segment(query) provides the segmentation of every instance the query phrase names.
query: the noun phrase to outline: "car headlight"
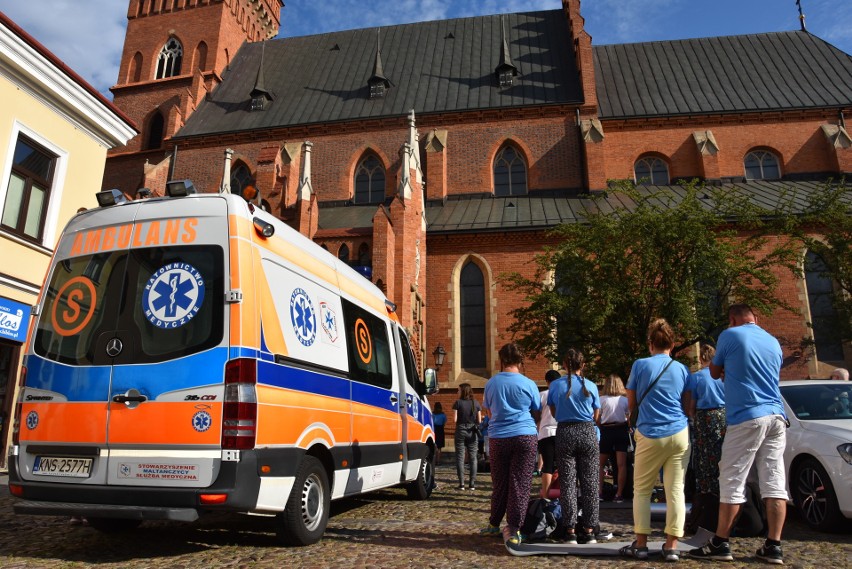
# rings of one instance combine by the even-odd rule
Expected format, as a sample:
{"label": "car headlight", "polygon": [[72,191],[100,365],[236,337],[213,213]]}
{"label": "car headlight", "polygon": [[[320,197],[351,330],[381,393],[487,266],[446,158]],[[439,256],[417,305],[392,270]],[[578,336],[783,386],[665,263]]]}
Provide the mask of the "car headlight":
{"label": "car headlight", "polygon": [[845,443],[838,446],[837,449],[840,455],[848,464],[852,464],[852,443]]}

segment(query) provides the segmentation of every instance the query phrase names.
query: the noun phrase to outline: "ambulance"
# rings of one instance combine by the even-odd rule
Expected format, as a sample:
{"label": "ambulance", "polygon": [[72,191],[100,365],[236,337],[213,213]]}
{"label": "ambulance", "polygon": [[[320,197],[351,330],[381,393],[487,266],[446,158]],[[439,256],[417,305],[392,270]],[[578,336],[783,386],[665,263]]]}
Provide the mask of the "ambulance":
{"label": "ambulance", "polygon": [[428,499],[434,485],[434,429],[427,395],[437,391],[434,369],[419,375],[411,343],[387,299],[375,285],[310,240],[238,195],[196,193],[190,181],[169,182],[166,197],[128,201],[116,190],[98,193],[100,207],[78,214],[64,230],[50,266],[31,330],[21,380],[9,465],[9,486],[18,514],[84,516],[92,527],[105,531],[131,530],[144,520],[194,521],[206,513],[226,511],[271,516],[282,543],[302,546],[319,541],[327,525],[331,500],[402,485],[411,499]]}

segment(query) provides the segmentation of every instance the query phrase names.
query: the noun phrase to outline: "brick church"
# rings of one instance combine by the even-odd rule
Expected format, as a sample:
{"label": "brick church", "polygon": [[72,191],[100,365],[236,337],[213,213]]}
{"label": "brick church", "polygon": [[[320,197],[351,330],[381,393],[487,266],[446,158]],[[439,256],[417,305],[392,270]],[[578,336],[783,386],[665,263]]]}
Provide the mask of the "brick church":
{"label": "brick church", "polygon": [[[443,401],[455,400],[455,386],[465,381],[480,389],[497,367],[496,351],[507,339],[508,314],[523,301],[500,282],[502,272],[534,270],[529,262],[547,241],[546,231],[559,223],[572,223],[584,197],[621,178],[662,187],[695,177],[718,185],[737,185],[770,200],[787,186],[815,192],[825,179],[852,174],[852,141],[844,120],[852,114],[852,57],[806,31],[597,46],[584,28],[580,0],[565,0],[554,10],[436,21],[278,39],[282,0],[129,0],[127,31],[117,84],[112,89],[115,105],[138,123],[141,134],[109,155],[103,188],[119,188],[132,198],[144,187],[161,196],[167,179],[190,179],[202,192],[232,191],[258,203],[363,273],[393,300],[428,366],[439,345],[447,354],[439,373]],[[776,335],[797,339],[814,337],[808,324],[817,277],[796,280],[786,275],[779,290],[802,314],[778,312],[761,323]],[[831,367],[852,363],[850,346],[819,346],[814,354],[788,353],[783,378],[826,377]],[[527,364],[527,375],[539,381],[550,363],[539,359]]]}

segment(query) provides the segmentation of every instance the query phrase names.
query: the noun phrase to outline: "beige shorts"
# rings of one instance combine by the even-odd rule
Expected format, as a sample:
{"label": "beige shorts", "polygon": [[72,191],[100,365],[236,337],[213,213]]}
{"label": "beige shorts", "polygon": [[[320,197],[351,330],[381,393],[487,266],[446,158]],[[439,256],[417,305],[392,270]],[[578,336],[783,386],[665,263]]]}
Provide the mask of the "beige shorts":
{"label": "beige shorts", "polygon": [[721,503],[732,504],[740,504],[746,502],[745,491],[746,482],[750,470],[754,464],[758,478],[762,499],[770,498],[787,499],[786,484],[786,476],[783,456],[786,444],[786,421],[781,415],[771,415],[749,420],[736,425],[728,425],[722,449],[719,482]]}

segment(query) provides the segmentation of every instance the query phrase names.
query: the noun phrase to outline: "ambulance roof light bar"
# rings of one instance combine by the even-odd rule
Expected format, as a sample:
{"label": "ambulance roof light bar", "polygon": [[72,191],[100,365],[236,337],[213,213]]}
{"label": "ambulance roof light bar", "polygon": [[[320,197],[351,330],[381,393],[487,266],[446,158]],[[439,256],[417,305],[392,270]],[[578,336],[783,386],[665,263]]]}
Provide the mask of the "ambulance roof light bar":
{"label": "ambulance roof light bar", "polygon": [[187,180],[174,180],[166,182],[166,194],[170,197],[183,197],[197,193],[196,189],[190,180],[186,179]]}
{"label": "ambulance roof light bar", "polygon": [[117,189],[113,189],[109,190],[103,191],[95,193],[99,206],[100,207],[107,207],[115,205],[120,205],[126,203],[127,199],[121,191]]}

